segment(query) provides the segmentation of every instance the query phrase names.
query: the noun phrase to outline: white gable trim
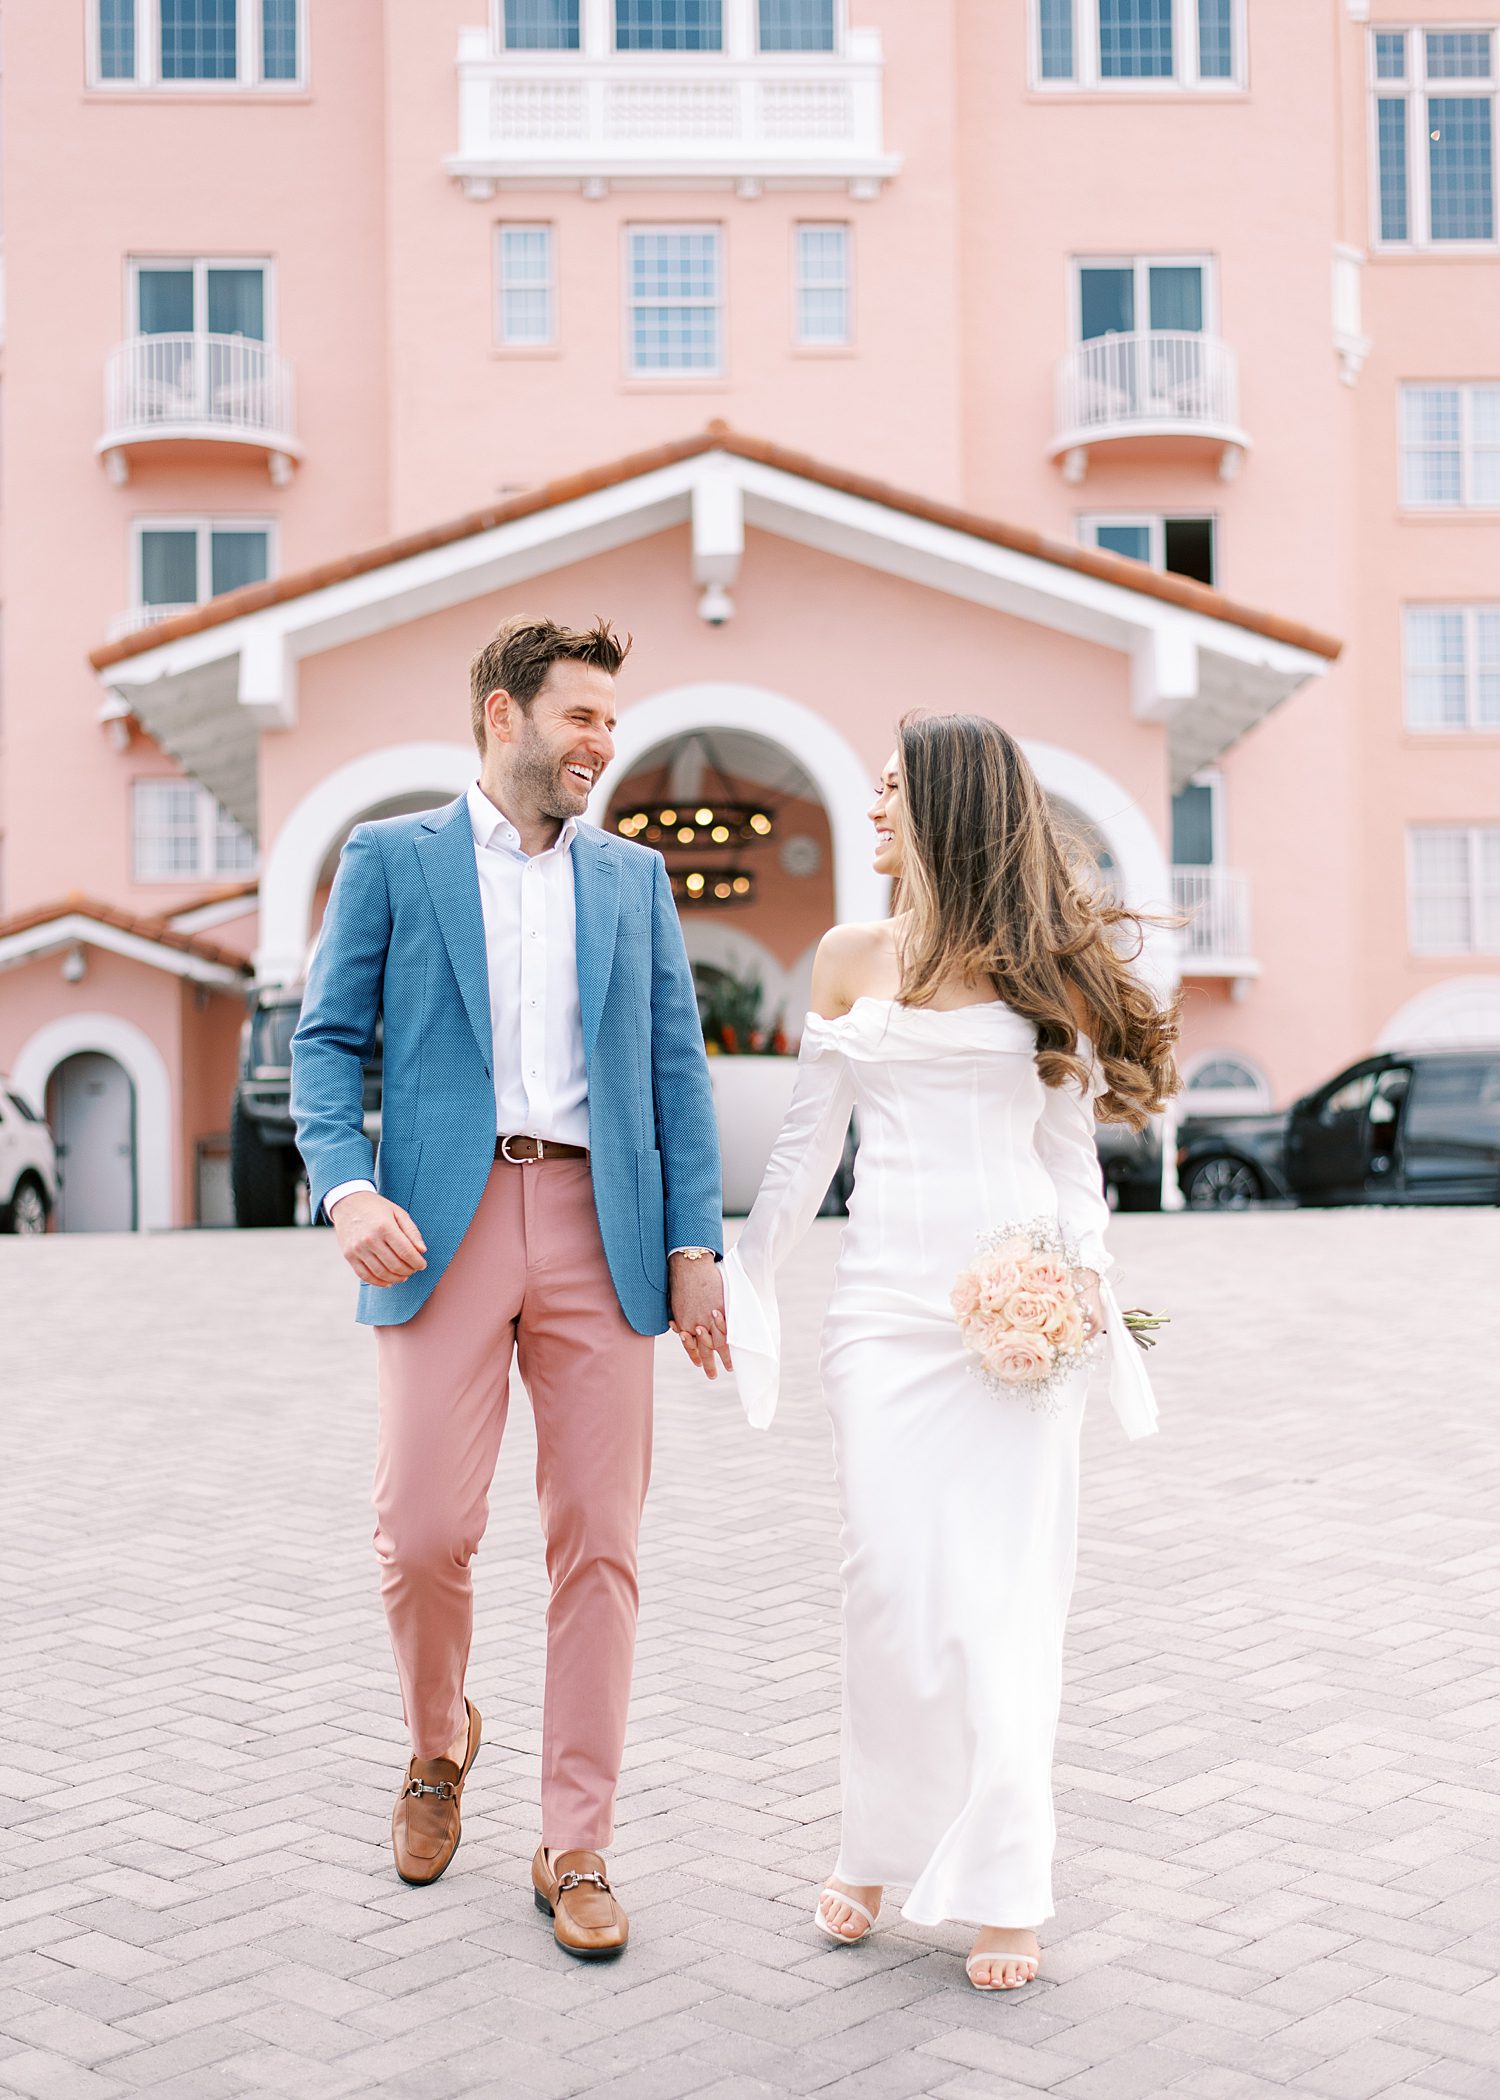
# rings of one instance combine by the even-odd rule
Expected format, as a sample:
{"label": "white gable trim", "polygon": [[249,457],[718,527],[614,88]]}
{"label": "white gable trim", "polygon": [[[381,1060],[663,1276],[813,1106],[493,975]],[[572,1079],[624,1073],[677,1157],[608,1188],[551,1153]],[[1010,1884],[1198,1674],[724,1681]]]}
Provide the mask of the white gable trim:
{"label": "white gable trim", "polygon": [[92,946],[202,984],[230,989],[242,989],[246,981],[242,973],[226,966],[110,925],[83,912],[71,912],[0,939],[0,971],[22,965],[37,958],[78,945]]}

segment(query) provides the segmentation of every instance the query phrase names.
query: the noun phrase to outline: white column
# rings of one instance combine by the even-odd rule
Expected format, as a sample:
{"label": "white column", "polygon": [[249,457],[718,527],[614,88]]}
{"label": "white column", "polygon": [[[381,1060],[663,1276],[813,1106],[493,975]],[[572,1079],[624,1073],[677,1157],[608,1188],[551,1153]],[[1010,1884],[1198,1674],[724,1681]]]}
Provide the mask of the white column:
{"label": "white column", "polygon": [[749,60],[757,54],[757,0],[723,0],[723,34],[725,55],[733,60]]}
{"label": "white column", "polygon": [[582,0],[580,26],[581,54],[588,59],[605,59],[613,51],[613,0]]}

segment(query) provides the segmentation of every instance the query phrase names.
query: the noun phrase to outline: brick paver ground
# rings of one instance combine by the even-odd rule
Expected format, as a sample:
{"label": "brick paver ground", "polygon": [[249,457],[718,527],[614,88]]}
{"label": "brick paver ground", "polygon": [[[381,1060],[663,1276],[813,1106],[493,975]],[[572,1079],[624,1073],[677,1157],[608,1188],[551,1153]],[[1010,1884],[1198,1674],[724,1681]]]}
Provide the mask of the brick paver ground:
{"label": "brick paver ground", "polygon": [[50,2100],[127,2096],[559,2100],[740,2100],[790,2094],[957,2100],[1432,2096],[1500,2095],[1500,1375],[1494,1312],[1500,1216],[1474,1211],[1119,1220],[1127,1301],[1170,1302],[1180,1322],[1156,1360],[1166,1433],[1131,1447],[1096,1394],[1085,1436],[1083,1539],[1058,1755],[1059,1913],[1045,1930],[1043,1980],[1014,1996],[980,1998],[962,1982],[963,1931],[896,1928],[856,1951],[828,1947],[810,1927],[813,1892],[835,1849],[838,1637],[831,1471],[812,1358],[838,1227],[820,1224],[787,1289],[792,1385],[769,1437],[663,1347],[657,1475],[645,1538],[645,1608],[616,1866],[635,1940],[618,1966],[572,1964],[531,1905],[542,1585],[524,1402],[515,1409],[483,1554],[472,1689],[488,1720],[456,1864],[436,1888],[409,1891],[392,1876],[385,1833],[403,1747],[368,1538],[372,1342],[348,1324],[350,1291],[327,1233],[0,1242],[0,2091]]}

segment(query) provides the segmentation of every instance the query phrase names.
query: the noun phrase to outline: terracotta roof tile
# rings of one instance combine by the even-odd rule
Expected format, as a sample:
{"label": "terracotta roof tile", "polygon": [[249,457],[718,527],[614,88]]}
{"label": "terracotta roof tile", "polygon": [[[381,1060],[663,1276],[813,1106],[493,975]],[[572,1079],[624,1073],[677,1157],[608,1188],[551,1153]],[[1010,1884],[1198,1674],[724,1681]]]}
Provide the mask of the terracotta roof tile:
{"label": "terracotta roof tile", "polygon": [[0,940],[73,916],[85,918],[207,962],[229,968],[245,976],[251,976],[251,964],[242,956],[198,936],[175,931],[165,918],[131,914],[78,892],[70,892],[65,898],[0,921]]}
{"label": "terracotta roof tile", "polygon": [[1042,534],[919,496],[888,483],[828,465],[777,444],[736,433],[723,423],[711,423],[704,432],[619,459],[590,471],[568,476],[438,525],[279,578],[223,594],[175,618],[138,631],[90,652],[89,662],[99,671],[163,645],[578,499],[707,452],[722,451],[1049,563],[1085,574],[1258,633],[1331,660],[1339,655],[1342,643],[1308,626],[1244,606],[1193,580],[1158,572],[1128,558],[1049,539]]}

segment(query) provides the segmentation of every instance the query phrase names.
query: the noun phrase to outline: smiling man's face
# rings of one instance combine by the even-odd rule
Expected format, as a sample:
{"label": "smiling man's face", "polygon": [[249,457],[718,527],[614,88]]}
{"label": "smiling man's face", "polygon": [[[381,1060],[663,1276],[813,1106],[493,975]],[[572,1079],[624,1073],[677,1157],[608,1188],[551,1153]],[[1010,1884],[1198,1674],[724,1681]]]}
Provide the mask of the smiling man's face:
{"label": "smiling man's face", "polygon": [[515,819],[527,814],[562,822],[582,814],[594,785],[615,754],[612,734],[616,721],[613,678],[601,668],[568,659],[553,662],[545,680],[528,708],[509,702],[498,708],[492,695],[489,710],[491,739],[485,772],[487,786],[492,765],[500,799]]}

